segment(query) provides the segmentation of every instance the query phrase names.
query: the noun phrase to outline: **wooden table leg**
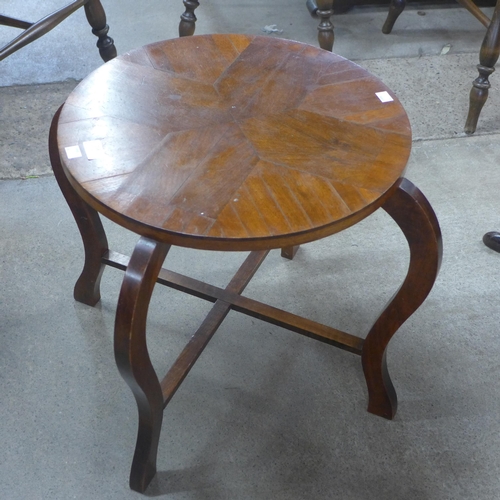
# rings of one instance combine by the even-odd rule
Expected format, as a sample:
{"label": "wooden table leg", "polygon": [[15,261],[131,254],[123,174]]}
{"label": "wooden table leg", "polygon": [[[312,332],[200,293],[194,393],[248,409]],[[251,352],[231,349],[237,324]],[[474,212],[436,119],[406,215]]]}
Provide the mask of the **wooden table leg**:
{"label": "wooden table leg", "polygon": [[181,21],[179,25],[179,37],[188,36],[192,36],[195,31],[195,24],[197,20],[196,16],[194,12],[199,5],[199,0],[183,0],[183,3],[186,9],[184,13],[181,16]]}
{"label": "wooden table leg", "polygon": [[52,121],[49,137],[49,155],[54,174],[62,193],[71,209],[82,238],[85,254],[84,268],[74,287],[74,299],[93,307],[100,299],[100,282],[105,266],[102,262],[102,257],[108,253],[108,244],[105,232],[98,213],[81,199],[69,182],[62,168],[57,139],[57,125],[61,109],[60,107]]}
{"label": "wooden table leg", "polygon": [[334,27],[330,19],[333,14],[333,6],[334,0],[317,0],[316,2],[318,7],[317,14],[320,18],[320,23],[318,27],[318,41],[321,48],[325,50],[332,51],[334,42]]}
{"label": "wooden table leg", "polygon": [[117,55],[117,51],[113,39],[108,36],[109,27],[106,22],[106,16],[100,0],[89,0],[84,6],[87,19],[92,28],[92,33],[98,37],[97,45],[101,58],[106,62],[116,57]]}
{"label": "wooden table leg", "polygon": [[296,254],[300,247],[299,245],[294,245],[296,246],[286,247],[281,249],[281,257],[291,260],[295,257]]}
{"label": "wooden table leg", "polygon": [[135,397],[139,414],[139,422],[137,442],[130,475],[130,488],[143,493],[156,473],[156,457],[162,422],[164,402],[160,383],[150,360],[146,343],[146,322],[148,308],[155,283],[170,246],[142,237],[136,245],[125,273],[119,297],[116,315],[114,345],[116,362],[120,373],[131,389]]}
{"label": "wooden table leg", "polygon": [[487,99],[490,86],[489,77],[495,69],[494,67],[499,58],[500,50],[500,1],[497,1],[496,7],[485,37],[482,44],[479,57],[480,63],[477,67],[479,74],[478,78],[473,82],[473,86],[470,93],[470,99],[469,110],[464,130],[467,134],[471,134],[475,132],[480,113]]}
{"label": "wooden table leg", "polygon": [[440,228],[434,212],[424,195],[408,179],[402,179],[400,186],[393,196],[388,199],[382,207],[392,217],[404,233],[410,247],[410,262],[407,275],[402,285],[390,301],[372,327],[363,345],[362,356],[362,363],[368,389],[369,397],[368,411],[391,420],[397,411],[397,397],[387,369],[386,358],[386,349],[391,338],[398,329],[418,308],[430,292],[438,273],[442,256],[442,244]]}

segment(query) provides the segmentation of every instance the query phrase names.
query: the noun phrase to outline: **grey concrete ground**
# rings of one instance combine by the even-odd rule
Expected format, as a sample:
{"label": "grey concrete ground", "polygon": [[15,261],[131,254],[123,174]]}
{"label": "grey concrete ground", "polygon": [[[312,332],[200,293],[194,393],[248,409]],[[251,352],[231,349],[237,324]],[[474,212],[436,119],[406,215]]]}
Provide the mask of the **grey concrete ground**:
{"label": "grey concrete ground", "polygon": [[[234,313],[230,314],[166,410],[158,461],[159,472],[146,496],[173,499],[263,499],[416,500],[469,499],[492,500],[500,499],[500,344],[498,337],[500,256],[481,245],[482,233],[500,227],[498,189],[500,178],[500,86],[495,83],[475,137],[464,137],[461,131],[467,108],[467,95],[483,30],[475,20],[459,9],[416,6],[405,11],[390,38],[379,33],[386,12],[383,8],[360,8],[336,18],[336,50],[373,71],[395,90],[408,110],[416,139],[407,175],[427,195],[441,222],[445,251],[440,276],[427,301],[400,330],[389,347],[388,362],[400,398],[397,417],[392,423],[366,413],[366,390],[358,357]],[[83,254],[77,228],[49,170],[46,141],[49,119],[79,78],[100,63],[85,21],[76,14],[51,34],[1,63],[0,166],[0,180],[0,424],[0,499],[118,499],[141,498],[126,486],[136,431],[136,412],[132,395],[115,368],[112,349],[113,319],[122,274],[107,268],[103,279],[101,303],[94,309],[72,301],[72,288],[81,268]],[[272,253],[247,289],[247,295],[362,335],[403,279],[408,257],[403,235],[384,213],[380,212],[335,237],[303,246],[292,263]],[[277,24],[287,37],[313,42],[316,21],[309,18],[302,1],[238,3],[206,0],[199,9],[199,32],[258,32],[265,24]],[[168,289],[156,288],[148,322],[149,345],[157,371],[163,374],[210,306]],[[173,1],[106,0],[108,18],[120,52],[174,34],[180,7]],[[173,250],[166,260],[170,267],[223,286],[244,255]],[[61,2],[7,2],[0,7],[5,14],[26,10],[26,18]],[[136,237],[106,223],[113,248],[129,253]],[[450,53],[439,55],[449,43]]]}

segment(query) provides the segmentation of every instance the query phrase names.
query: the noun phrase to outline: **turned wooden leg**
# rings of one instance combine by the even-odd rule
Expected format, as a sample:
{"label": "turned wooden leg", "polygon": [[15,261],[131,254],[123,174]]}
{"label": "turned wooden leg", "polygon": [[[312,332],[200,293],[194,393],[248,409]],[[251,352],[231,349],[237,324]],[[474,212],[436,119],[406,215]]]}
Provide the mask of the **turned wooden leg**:
{"label": "turned wooden leg", "polygon": [[440,228],[433,209],[422,193],[408,179],[403,179],[398,189],[383,205],[384,210],[392,217],[404,233],[410,247],[410,262],[407,275],[402,285],[390,301],[372,327],[363,345],[362,356],[362,363],[368,389],[369,397],[368,411],[391,420],[397,411],[397,397],[387,369],[386,358],[386,350],[390,340],[399,327],[415,312],[430,292],[438,273],[442,255],[442,244]]}
{"label": "turned wooden leg", "polygon": [[62,106],[54,116],[50,129],[49,140],[49,155],[54,174],[62,193],[71,209],[82,238],[85,254],[84,268],[74,287],[74,298],[78,301],[93,306],[100,300],[100,281],[105,266],[102,262],[102,257],[108,253],[108,242],[98,213],[81,199],[69,182],[63,170],[57,140],[57,125]]}
{"label": "turned wooden leg", "polygon": [[117,53],[113,39],[108,36],[109,27],[106,23],[106,16],[100,0],[89,0],[84,6],[87,19],[92,29],[93,34],[98,37],[97,45],[101,58],[106,62],[116,57]]}
{"label": "turned wooden leg", "polygon": [[494,13],[481,47],[479,59],[480,63],[477,67],[479,74],[478,78],[473,82],[473,86],[470,93],[470,99],[469,110],[464,130],[467,134],[471,134],[475,132],[480,113],[487,99],[490,86],[489,80],[489,76],[493,73],[495,64],[498,60],[500,51],[500,2],[497,2]]}
{"label": "turned wooden leg", "polygon": [[392,0],[390,6],[388,16],[383,26],[382,31],[385,34],[390,34],[396,21],[399,16],[403,11],[406,5],[406,0]]}
{"label": "turned wooden leg", "polygon": [[179,25],[179,37],[188,36],[192,36],[195,31],[195,24],[197,20],[196,16],[194,12],[199,5],[199,0],[183,0],[183,3],[186,9],[184,13],[181,16],[181,21]]}
{"label": "turned wooden leg", "polygon": [[156,459],[163,415],[164,404],[162,390],[158,379],[149,357],[146,341],[146,322],[148,308],[155,283],[170,246],[142,237],[136,245],[125,273],[119,297],[116,315],[114,345],[116,362],[120,373],[131,389],[136,400],[139,414],[139,421],[137,442],[130,475],[130,488],[143,493],[156,473]]}
{"label": "turned wooden leg", "polygon": [[333,14],[333,0],[316,0],[317,8],[316,14],[320,17],[320,23],[318,27],[318,41],[321,48],[325,50],[332,51],[334,42],[334,27],[330,19]]}

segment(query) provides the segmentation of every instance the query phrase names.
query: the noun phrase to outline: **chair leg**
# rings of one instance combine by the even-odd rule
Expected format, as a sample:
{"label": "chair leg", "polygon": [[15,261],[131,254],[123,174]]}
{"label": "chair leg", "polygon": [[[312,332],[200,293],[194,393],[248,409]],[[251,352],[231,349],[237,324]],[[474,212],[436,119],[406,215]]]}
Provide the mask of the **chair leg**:
{"label": "chair leg", "polygon": [[472,134],[475,132],[480,113],[487,99],[490,86],[489,77],[495,70],[494,66],[498,60],[500,52],[500,0],[496,5],[494,13],[481,47],[479,59],[480,63],[477,67],[479,74],[478,78],[473,82],[473,86],[470,93],[470,99],[469,110],[464,131],[468,134]]}
{"label": "chair leg", "polygon": [[194,12],[199,5],[199,0],[183,0],[183,3],[186,9],[184,13],[181,16],[181,21],[179,25],[179,37],[188,36],[192,36],[195,31],[195,24],[197,20],[196,16]]}
{"label": "chair leg", "polygon": [[113,39],[108,36],[109,27],[106,22],[106,15],[100,0],[89,0],[84,6],[87,19],[92,29],[93,34],[98,37],[97,45],[101,58],[106,62],[116,57],[117,53]]}
{"label": "chair leg", "polygon": [[320,23],[318,27],[318,40],[320,48],[332,52],[334,41],[334,27],[330,19],[333,14],[333,0],[316,0],[317,8],[316,14],[320,17]]}
{"label": "chair leg", "polygon": [[382,31],[385,34],[389,34],[392,30],[395,23],[399,16],[403,11],[406,5],[406,0],[392,0],[390,6],[388,16],[383,26]]}

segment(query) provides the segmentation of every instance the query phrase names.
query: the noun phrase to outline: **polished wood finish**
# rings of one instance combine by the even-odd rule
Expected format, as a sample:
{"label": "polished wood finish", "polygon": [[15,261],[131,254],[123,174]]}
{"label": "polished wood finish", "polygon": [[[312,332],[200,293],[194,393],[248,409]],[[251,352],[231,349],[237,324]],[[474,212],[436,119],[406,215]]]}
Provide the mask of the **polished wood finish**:
{"label": "polished wood finish", "polygon": [[49,152],[51,164],[57,181],[74,217],[80,232],[84,246],[85,257],[83,270],[74,287],[74,298],[78,301],[94,307],[100,299],[100,282],[105,266],[101,259],[108,254],[108,244],[106,235],[97,211],[87,204],[74,190],[63,171],[60,157],[58,153],[56,133],[57,133],[57,125],[61,111],[61,107],[53,117],[49,138]]}
{"label": "polished wood finish", "polygon": [[[103,156],[89,163],[85,156],[66,162],[67,176],[80,196],[112,220],[140,234],[175,245],[207,249],[252,250],[293,246],[323,237],[349,226],[375,211],[392,192],[407,163],[411,141],[409,123],[400,102],[382,103],[374,93],[389,90],[377,78],[338,56],[296,42],[243,35],[216,35],[208,37],[184,38],[156,44],[132,52],[98,69],[80,84],[66,101],[59,122],[59,146],[63,154],[65,147],[97,139],[102,140]],[[379,166],[379,176],[365,175]]]}
{"label": "polished wood finish", "polygon": [[395,415],[397,408],[396,394],[387,369],[386,360],[386,349],[391,338],[399,328],[421,305],[429,293],[439,272],[442,256],[442,243],[439,226],[433,210],[428,201],[418,189],[406,179],[403,179],[397,192],[384,203],[383,208],[396,222],[406,237],[410,250],[410,262],[407,275],[403,283],[372,327],[363,344],[362,362],[369,393],[368,411],[380,416],[380,411],[385,412],[381,416],[391,419]]}
{"label": "polished wood finish", "polygon": [[149,303],[157,277],[170,246],[142,237],[136,246],[126,270],[118,301],[115,326],[114,345],[116,363],[121,374],[131,389],[136,399],[139,415],[139,425],[136,448],[132,465],[133,472],[130,478],[130,487],[137,491],[144,491],[156,472],[156,458],[163,414],[163,397],[156,374],[149,357],[146,341],[146,322]]}
{"label": "polished wood finish", "polygon": [[[156,472],[156,454],[164,409],[229,311],[234,310],[360,355],[369,393],[368,411],[390,419],[396,414],[396,395],[388,374],[385,357],[388,343],[401,324],[419,307],[435,281],[441,256],[441,236],[435,215],[419,189],[402,177],[412,144],[408,119],[398,100],[382,103],[375,92],[391,92],[379,80],[355,64],[326,51],[292,41],[240,35],[212,35],[159,42],[125,54],[95,71],[78,85],[54,119],[49,144],[55,176],[73,212],[84,241],[86,259],[75,298],[91,304],[98,300],[102,266],[109,265],[125,271],[117,312],[115,332],[115,354],[118,367],[136,398],[139,414],[139,430],[130,479],[131,488],[143,492]],[[241,295],[271,248],[281,248],[283,256],[292,259],[300,244],[322,238],[356,224],[381,207],[394,219],[408,239],[411,261],[405,282],[370,329],[367,339],[321,324]],[[146,320],[148,307],[155,282],[212,302],[214,307],[164,378],[157,378],[146,347]],[[171,245],[203,249],[251,252],[226,288],[219,288],[161,267]],[[141,236],[131,258],[108,249],[98,212]],[[82,156],[69,158],[65,148],[79,146]],[[84,149],[93,144],[95,154]]]}
{"label": "polished wood finish", "polygon": [[[332,51],[334,40],[334,27],[330,20],[333,13],[334,0],[315,0],[314,7],[307,5],[308,10],[314,9],[314,16],[320,17],[320,23],[318,27],[318,42],[320,47],[328,51]],[[179,33],[180,37],[193,35],[195,31],[195,24],[197,20],[195,11],[199,4],[199,0],[182,0],[186,10],[181,16],[181,20],[179,26]]]}
{"label": "polished wood finish", "polygon": [[108,35],[109,26],[106,23],[106,16],[100,0],[77,0],[34,23],[24,21],[1,15],[0,16],[0,25],[8,26],[23,29],[23,33],[1,48],[0,49],[0,60],[4,59],[16,51],[39,38],[53,29],[71,14],[82,7],[84,7],[86,16],[89,23],[92,28],[92,33],[98,37],[97,45],[101,58],[105,61],[109,61],[117,55],[113,40]]}

